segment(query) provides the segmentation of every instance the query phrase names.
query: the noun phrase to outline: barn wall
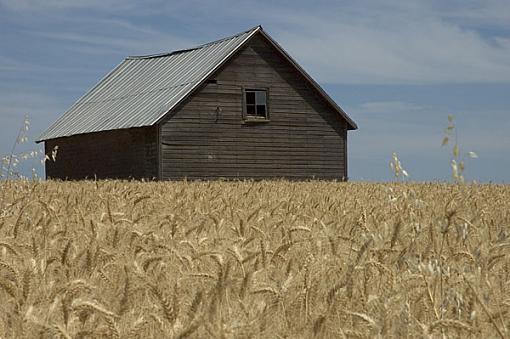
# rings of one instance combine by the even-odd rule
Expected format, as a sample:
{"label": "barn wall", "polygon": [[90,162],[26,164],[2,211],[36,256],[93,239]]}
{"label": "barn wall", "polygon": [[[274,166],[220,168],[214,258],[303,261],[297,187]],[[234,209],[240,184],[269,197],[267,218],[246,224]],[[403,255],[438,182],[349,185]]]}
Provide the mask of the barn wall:
{"label": "barn wall", "polygon": [[[161,174],[163,179],[224,177],[229,178],[261,178],[270,177],[343,179],[347,178],[346,165],[346,122],[307,84],[302,76],[261,37],[257,36],[212,78],[217,79],[217,84],[209,83],[183,105],[176,113],[161,124]],[[242,118],[243,87],[266,87],[269,91],[269,102],[270,122],[258,123],[245,123]],[[218,114],[217,107],[222,110]]]}
{"label": "barn wall", "polygon": [[148,128],[136,128],[85,134],[45,141],[46,154],[51,157],[51,150],[58,144],[56,162],[49,160],[46,163],[46,178],[63,179],[81,179],[97,177],[99,179],[111,178],[122,179],[139,179],[144,178],[151,179],[157,177],[157,128],[152,127]]}

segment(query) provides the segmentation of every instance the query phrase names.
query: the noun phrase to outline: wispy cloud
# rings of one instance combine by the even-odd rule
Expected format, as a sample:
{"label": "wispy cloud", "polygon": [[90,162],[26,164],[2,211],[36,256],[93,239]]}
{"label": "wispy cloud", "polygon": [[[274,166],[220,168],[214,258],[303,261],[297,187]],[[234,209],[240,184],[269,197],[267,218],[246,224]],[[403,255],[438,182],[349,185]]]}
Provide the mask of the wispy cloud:
{"label": "wispy cloud", "polygon": [[[384,154],[390,154],[394,151],[407,155],[418,154],[431,156],[440,151],[443,134],[443,129],[446,125],[446,118],[450,113],[446,107],[426,106],[410,102],[398,101],[382,101],[380,102],[365,102],[348,109],[357,120],[361,128],[350,135],[352,142],[360,141],[357,148],[358,153],[368,157]],[[508,111],[488,109],[482,113],[477,110],[465,110],[455,116],[459,141],[463,148],[494,156],[496,154],[510,154],[510,136],[508,132],[510,128],[510,122],[507,118]],[[486,120],[486,123],[481,124],[480,120]],[[497,125],[490,122],[498,121]]]}
{"label": "wispy cloud", "polygon": [[[338,1],[319,1],[313,5],[298,2],[291,7],[270,1],[259,0],[254,11],[252,2],[227,0],[213,2],[193,0],[185,11],[194,20],[218,27],[218,22],[235,20],[249,26],[255,23],[263,23],[289,52],[322,82],[334,83],[377,84],[494,83],[510,83],[510,37],[510,3],[506,0],[488,0],[483,2],[471,0],[430,1],[368,0],[362,2]],[[39,34],[49,39],[57,39],[73,44],[70,48],[79,48],[84,52],[109,54],[117,50],[136,54],[180,48],[191,45],[189,39],[182,39],[166,30],[157,30],[152,27],[133,25],[130,20],[108,17],[107,13],[139,15],[150,11],[158,19],[166,16],[171,20],[178,19],[182,6],[160,0],[151,0],[141,3],[134,0],[0,0],[0,4],[12,11],[22,12],[37,11],[49,13],[61,10],[97,10],[101,15],[94,19],[95,27],[89,22],[70,30],[43,30]],[[203,34],[208,29],[204,25],[196,34]],[[496,25],[500,27],[498,31],[490,30]]]}
{"label": "wispy cloud", "polygon": [[470,0],[457,0],[450,3],[446,1],[441,1],[442,6],[448,6],[449,10],[443,13],[444,17],[456,20],[460,23],[472,26],[497,27],[503,27],[508,29],[510,22],[510,2],[506,0],[486,0],[482,1]]}
{"label": "wispy cloud", "polygon": [[140,54],[174,50],[184,48],[193,43],[187,39],[149,27],[141,25],[135,25],[126,20],[88,19],[88,20],[74,24],[71,29],[61,30],[31,32],[31,34],[41,38],[60,41],[68,48],[75,50],[78,49],[85,53],[98,54]]}
{"label": "wispy cloud", "polygon": [[118,11],[125,10],[131,10],[142,5],[140,2],[132,0],[46,0],[42,1],[38,0],[0,0],[0,5],[1,5],[10,10],[17,11],[29,11],[34,12],[47,10],[70,9],[100,9],[104,10],[109,9]]}
{"label": "wispy cloud", "polygon": [[[253,11],[249,2],[224,0],[221,17],[237,18],[244,21],[262,23],[279,42],[314,75],[321,81],[330,83],[379,84],[510,83],[510,45],[507,40],[510,29],[510,6],[508,0],[491,0],[482,2],[469,0],[432,1],[370,0],[353,2],[349,1],[319,1],[307,6],[284,6],[273,1],[257,1],[257,10]],[[493,30],[496,22],[499,30]],[[209,5],[211,13],[216,11]]]}
{"label": "wispy cloud", "polygon": [[382,12],[374,22],[368,23],[345,16],[341,16],[335,20],[294,18],[294,24],[299,28],[280,33],[281,38],[289,50],[307,65],[324,81],[334,83],[424,84],[429,83],[473,83],[510,82],[510,45],[506,39],[485,37],[475,31],[463,28],[435,17],[422,18],[413,16],[397,17],[392,13]]}
{"label": "wispy cloud", "polygon": [[0,73],[33,73],[43,73],[41,74],[50,73],[81,73],[89,71],[85,68],[77,67],[71,67],[73,68],[59,66],[61,67],[43,65],[21,61],[6,57],[0,56]]}
{"label": "wispy cloud", "polygon": [[77,48],[83,52],[98,54],[104,54],[135,53],[135,54],[165,50],[178,49],[186,46],[185,40],[174,38],[169,35],[159,34],[141,34],[136,37],[118,36],[110,35],[110,36],[99,34],[96,35],[71,32],[38,32],[34,34],[40,37],[48,39],[58,40],[74,44],[66,47],[75,50]]}
{"label": "wispy cloud", "polygon": [[13,72],[20,71],[27,68],[32,66],[14,59],[1,56],[0,57],[0,72]]}
{"label": "wispy cloud", "polygon": [[377,101],[375,102],[366,102],[359,105],[355,110],[358,111],[362,114],[369,113],[386,114],[407,112],[410,113],[422,110],[424,108],[421,106],[416,104],[400,101]]}

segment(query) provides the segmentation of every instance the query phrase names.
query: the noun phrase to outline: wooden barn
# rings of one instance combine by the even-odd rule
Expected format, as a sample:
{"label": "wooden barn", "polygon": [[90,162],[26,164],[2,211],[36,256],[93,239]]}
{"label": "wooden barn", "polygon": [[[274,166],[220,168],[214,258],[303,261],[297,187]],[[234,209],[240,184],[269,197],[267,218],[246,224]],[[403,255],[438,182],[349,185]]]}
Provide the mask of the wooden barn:
{"label": "wooden barn", "polygon": [[108,178],[169,180],[173,179],[244,178],[275,178],[306,179],[313,178],[347,180],[347,131],[357,129],[356,125],[348,116],[324,91],[261,27],[259,26],[245,32],[193,48],[157,55],[128,57],[80,99],[39,138],[38,142],[44,142],[47,155],[58,145],[56,161],[46,161],[46,177],[62,179]]}

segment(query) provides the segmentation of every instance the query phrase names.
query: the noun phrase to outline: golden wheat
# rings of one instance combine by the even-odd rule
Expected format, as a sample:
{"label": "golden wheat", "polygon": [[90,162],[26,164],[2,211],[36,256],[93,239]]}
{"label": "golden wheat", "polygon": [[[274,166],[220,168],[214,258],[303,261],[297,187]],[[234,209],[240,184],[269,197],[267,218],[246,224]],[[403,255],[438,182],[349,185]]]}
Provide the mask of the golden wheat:
{"label": "golden wheat", "polygon": [[505,185],[402,183],[389,184],[267,181],[255,182],[169,182],[165,183],[114,181],[78,182],[35,182],[19,181],[0,181],[0,338],[22,337],[107,338],[191,337],[254,338],[277,337],[308,338],[435,337],[510,337],[510,263],[510,187]]}

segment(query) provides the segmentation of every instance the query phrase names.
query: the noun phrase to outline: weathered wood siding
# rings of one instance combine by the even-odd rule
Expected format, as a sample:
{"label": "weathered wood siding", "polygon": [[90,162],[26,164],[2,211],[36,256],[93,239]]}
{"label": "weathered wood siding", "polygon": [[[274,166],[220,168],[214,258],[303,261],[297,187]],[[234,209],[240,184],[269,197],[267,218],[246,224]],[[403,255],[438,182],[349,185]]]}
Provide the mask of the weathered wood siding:
{"label": "weathered wood siding", "polygon": [[92,179],[96,177],[100,179],[110,178],[115,179],[149,179],[156,178],[158,173],[157,158],[157,127],[149,127],[118,130],[77,135],[68,137],[49,140],[45,142],[46,154],[51,157],[51,151],[58,144],[56,162],[47,159],[46,166],[46,177],[57,179]]}
{"label": "weathered wood siding", "polygon": [[[295,69],[268,44],[264,38],[257,36],[214,76],[218,84],[207,84],[160,125],[161,151],[161,179],[192,178],[263,178],[268,177],[346,179],[346,123],[315,91]],[[263,123],[244,123],[242,117],[243,86],[249,88],[268,87],[270,121]],[[217,114],[217,106],[222,111]]]}

